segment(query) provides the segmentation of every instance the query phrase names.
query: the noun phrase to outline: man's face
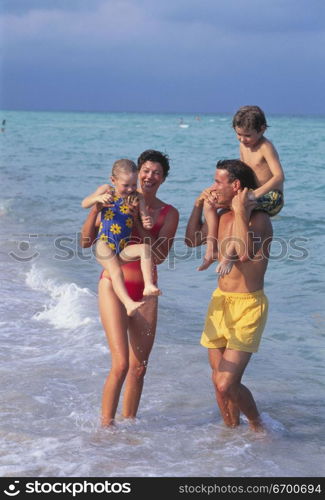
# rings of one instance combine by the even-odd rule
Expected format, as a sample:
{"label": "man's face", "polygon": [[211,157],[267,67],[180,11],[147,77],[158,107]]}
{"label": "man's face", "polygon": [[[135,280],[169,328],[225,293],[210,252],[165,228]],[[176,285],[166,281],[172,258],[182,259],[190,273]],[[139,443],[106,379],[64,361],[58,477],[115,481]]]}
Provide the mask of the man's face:
{"label": "man's face", "polygon": [[215,192],[216,192],[218,204],[226,206],[230,206],[233,198],[238,190],[235,185],[237,185],[237,181],[229,182],[229,175],[226,169],[216,169],[214,188]]}

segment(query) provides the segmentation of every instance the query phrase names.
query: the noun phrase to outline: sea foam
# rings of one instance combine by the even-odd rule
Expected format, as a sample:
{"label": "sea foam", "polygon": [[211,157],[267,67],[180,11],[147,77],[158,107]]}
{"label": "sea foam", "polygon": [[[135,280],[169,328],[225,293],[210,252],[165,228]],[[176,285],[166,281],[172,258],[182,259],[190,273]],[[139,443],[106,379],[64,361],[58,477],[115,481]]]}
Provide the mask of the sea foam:
{"label": "sea foam", "polygon": [[74,329],[90,323],[95,320],[84,313],[86,311],[92,311],[96,310],[95,300],[96,300],[95,294],[86,288],[80,288],[74,283],[60,283],[55,280],[45,277],[45,271],[40,269],[33,265],[26,275],[26,284],[34,290],[44,292],[47,302],[43,305],[44,309],[35,313],[33,319],[40,321],[47,321],[56,328]]}

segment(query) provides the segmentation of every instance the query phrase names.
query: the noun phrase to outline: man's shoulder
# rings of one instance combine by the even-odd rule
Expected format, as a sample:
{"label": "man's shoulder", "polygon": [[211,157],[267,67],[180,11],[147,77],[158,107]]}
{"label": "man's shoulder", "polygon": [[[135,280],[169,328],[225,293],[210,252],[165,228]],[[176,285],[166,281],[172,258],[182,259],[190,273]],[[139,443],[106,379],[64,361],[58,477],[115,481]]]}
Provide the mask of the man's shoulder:
{"label": "man's shoulder", "polygon": [[272,226],[271,220],[269,216],[266,212],[259,210],[254,210],[251,215],[250,220],[250,227],[254,230],[258,230],[263,233],[271,235],[273,231]]}

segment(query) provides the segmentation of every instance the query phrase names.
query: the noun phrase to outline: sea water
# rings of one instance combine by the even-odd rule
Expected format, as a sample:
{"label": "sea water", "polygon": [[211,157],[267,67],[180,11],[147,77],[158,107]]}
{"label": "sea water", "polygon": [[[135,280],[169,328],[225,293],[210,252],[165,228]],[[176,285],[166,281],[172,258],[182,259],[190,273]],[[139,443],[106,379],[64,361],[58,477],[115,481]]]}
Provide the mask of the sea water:
{"label": "sea water", "polygon": [[[270,116],[267,135],[275,144],[285,171],[285,207],[273,220],[274,240],[264,288],[270,302],[269,316],[259,352],[252,356],[243,380],[253,393],[267,428],[267,433],[260,435],[250,431],[244,418],[237,430],[224,427],[215,401],[206,350],[200,346],[199,341],[209,298],[216,285],[215,265],[200,273],[195,271],[203,256],[203,248],[190,249],[184,245],[185,228],[195,197],[213,181],[216,160],[238,157],[238,144],[232,128],[230,115],[185,115],[180,128],[180,116],[171,114],[141,114],[14,112],[2,111],[7,127],[0,135],[1,159],[0,227],[1,275],[1,436],[0,475],[5,476],[206,476],[214,477],[255,476],[323,476],[325,472],[324,400],[325,374],[324,353],[325,305],[324,265],[325,119],[321,117]],[[180,213],[180,222],[173,249],[167,261],[159,266],[159,284],[163,292],[159,300],[159,319],[156,339],[150,359],[138,416],[134,422],[124,421],[118,416],[115,428],[101,429],[99,422],[102,387],[110,365],[110,355],[98,314],[97,286],[100,269],[90,249],[79,249],[78,234],[87,213],[80,205],[82,198],[107,180],[113,161],[123,156],[136,160],[140,152],[149,147],[167,152],[171,161],[171,172],[157,194],[161,199],[176,206]]]}

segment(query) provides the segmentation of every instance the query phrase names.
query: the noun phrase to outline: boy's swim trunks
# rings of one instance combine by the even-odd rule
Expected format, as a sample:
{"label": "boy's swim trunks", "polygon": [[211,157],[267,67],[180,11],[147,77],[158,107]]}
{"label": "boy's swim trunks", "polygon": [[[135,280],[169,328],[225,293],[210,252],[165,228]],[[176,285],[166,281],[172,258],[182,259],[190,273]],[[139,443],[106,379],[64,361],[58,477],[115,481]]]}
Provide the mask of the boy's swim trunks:
{"label": "boy's swim trunks", "polygon": [[263,331],[266,323],[268,308],[268,302],[267,298],[262,290],[249,293],[243,293],[225,292],[217,288],[213,293],[208,309],[204,329],[201,338],[201,345],[208,348],[216,348],[225,347],[246,352],[257,352]]}
{"label": "boy's swim trunks", "polygon": [[267,193],[261,197],[256,200],[257,204],[256,208],[253,210],[260,210],[264,211],[271,217],[277,215],[284,206],[284,199],[282,191],[278,190],[274,190]]}

